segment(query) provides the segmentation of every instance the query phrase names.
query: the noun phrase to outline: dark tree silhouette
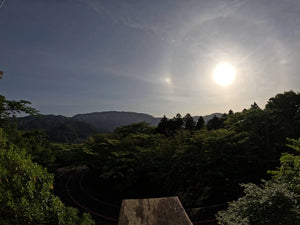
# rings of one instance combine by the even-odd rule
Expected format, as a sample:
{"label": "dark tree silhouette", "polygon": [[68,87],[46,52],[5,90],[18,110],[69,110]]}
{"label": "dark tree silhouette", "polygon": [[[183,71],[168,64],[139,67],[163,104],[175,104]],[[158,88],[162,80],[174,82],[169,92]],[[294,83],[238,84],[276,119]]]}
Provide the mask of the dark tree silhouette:
{"label": "dark tree silhouette", "polygon": [[177,113],[176,117],[173,118],[174,122],[174,128],[177,129],[181,129],[183,127],[184,123],[183,119],[180,113]]}
{"label": "dark tree silhouette", "polygon": [[196,130],[199,130],[203,128],[205,124],[205,122],[202,116],[201,115],[198,119],[198,120],[196,124]]}
{"label": "dark tree silhouette", "polygon": [[159,133],[166,134],[169,124],[169,122],[168,118],[164,115],[160,122],[159,123],[157,127],[157,132]]}
{"label": "dark tree silhouette", "polygon": [[211,120],[208,121],[207,126],[208,130],[217,129],[219,129],[223,127],[223,123],[222,119],[217,117],[218,116],[214,116]]}
{"label": "dark tree silhouette", "polygon": [[183,119],[185,129],[188,130],[194,130],[195,128],[195,123],[192,116],[188,113],[188,114],[185,115]]}
{"label": "dark tree silhouette", "polygon": [[251,109],[260,109],[260,108],[255,101],[251,106]]}

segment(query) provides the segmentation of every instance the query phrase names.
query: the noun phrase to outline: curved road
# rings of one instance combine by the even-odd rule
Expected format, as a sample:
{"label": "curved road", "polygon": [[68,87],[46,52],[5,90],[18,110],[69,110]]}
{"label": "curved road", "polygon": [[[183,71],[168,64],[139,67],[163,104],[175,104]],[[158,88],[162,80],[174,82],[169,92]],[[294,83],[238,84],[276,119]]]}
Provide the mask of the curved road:
{"label": "curved road", "polygon": [[96,196],[92,193],[86,188],[85,180],[85,176],[88,170],[84,168],[79,168],[64,172],[56,182],[55,187],[56,194],[67,204],[77,208],[81,211],[89,212],[92,216],[96,223],[100,225],[112,225],[117,224],[120,206],[120,205],[113,203],[108,202],[98,196]]}
{"label": "curved road", "polygon": [[[67,170],[61,174],[59,178],[55,184],[55,192],[62,200],[65,204],[78,208],[82,212],[88,212],[91,214],[97,225],[116,225],[118,220],[119,213],[120,207],[120,203],[116,203],[110,202],[106,199],[111,199],[110,196],[99,196],[99,192],[93,189],[92,184],[90,184],[91,179],[87,176],[88,168],[75,168],[77,169]],[[202,212],[195,213],[202,216],[199,218],[191,213],[193,209],[186,209],[187,213],[191,216],[191,219],[194,219],[193,224],[199,224],[208,225],[217,224],[215,218],[212,218],[217,211],[211,209],[221,206],[220,210],[227,204],[220,204],[211,206],[198,208]],[[210,211],[205,211],[206,207]]]}

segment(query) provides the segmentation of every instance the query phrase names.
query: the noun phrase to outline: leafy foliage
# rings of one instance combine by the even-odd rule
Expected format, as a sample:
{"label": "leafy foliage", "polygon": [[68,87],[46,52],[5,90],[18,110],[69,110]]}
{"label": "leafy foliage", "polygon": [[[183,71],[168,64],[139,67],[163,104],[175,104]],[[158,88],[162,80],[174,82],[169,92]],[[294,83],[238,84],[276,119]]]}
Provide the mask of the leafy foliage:
{"label": "leafy foliage", "polygon": [[3,95],[0,95],[0,118],[1,120],[6,119],[13,117],[18,113],[24,112],[24,113],[32,115],[36,115],[37,113],[37,112],[34,108],[27,106],[30,104],[32,104],[28,101],[23,100],[17,101],[10,101],[6,99]]}
{"label": "leafy foliage", "polygon": [[[235,199],[241,195],[244,187],[245,196],[230,204],[229,210],[219,213],[220,224],[281,224],[290,222],[290,218],[298,222],[299,182],[299,155],[293,155],[291,151],[282,155],[280,169],[273,171],[279,164],[278,158],[287,150],[285,137],[299,138],[300,134],[299,127],[299,94],[290,91],[270,99],[265,109],[261,109],[255,102],[247,109],[235,113],[231,110],[219,118],[214,116],[206,125],[200,116],[196,125],[189,113],[183,117],[179,114],[170,120],[164,116],[156,128],[146,123],[138,123],[118,128],[113,133],[93,135],[80,144],[54,144],[49,142],[45,133],[38,131],[21,132],[12,127],[1,124],[6,138],[1,147],[15,157],[21,152],[22,160],[30,160],[32,168],[43,171],[42,167],[37,166],[34,162],[46,167],[52,172],[61,167],[71,167],[81,165],[89,166],[90,176],[96,185],[107,184],[113,192],[121,198],[141,198],[178,195],[185,207],[207,204],[214,204]],[[58,137],[68,133],[67,140],[74,140],[73,131],[86,133],[85,126],[78,129],[71,123],[64,128],[60,127],[64,132],[57,131]],[[45,171],[39,174],[45,184],[51,184],[51,176]],[[290,146],[296,150],[300,148],[298,140],[290,139]],[[270,175],[265,173],[272,169],[273,179],[260,185],[261,179],[267,179]],[[34,183],[31,187],[35,188],[34,176],[27,181],[22,178],[20,182],[24,185],[30,181]],[[16,200],[21,196],[25,196],[31,189],[24,189],[24,193],[11,197]],[[55,199],[49,187],[45,193]],[[57,209],[69,211],[58,203]],[[16,172],[13,168],[8,170],[12,174]],[[253,182],[242,187],[239,184]],[[45,216],[43,220],[48,221],[49,217]],[[45,189],[36,189],[38,193]],[[282,215],[279,219],[274,214]],[[4,191],[11,190],[8,186]],[[9,113],[7,117],[14,117]]]}
{"label": "leafy foliage", "polygon": [[216,116],[215,116],[210,120],[209,120],[207,124],[207,128],[210,130],[215,129],[219,129],[223,127],[223,123],[222,119]]}
{"label": "leafy foliage", "polygon": [[[208,131],[204,129],[197,131],[182,130],[176,134],[167,138],[163,135],[151,133],[151,127],[146,128],[144,124],[132,124],[134,125],[124,127],[112,134],[108,135],[97,135],[91,138],[84,144],[89,151],[91,157],[87,162],[89,166],[98,172],[100,178],[115,184],[115,186],[119,192],[126,193],[127,197],[163,196],[164,195],[179,195],[186,204],[199,204],[208,199],[215,201],[219,201],[225,197],[225,199],[230,198],[236,194],[238,183],[242,182],[246,179],[251,179],[251,170],[257,171],[258,166],[255,159],[249,161],[249,156],[244,154],[247,150],[248,140],[244,133],[237,133],[223,129]],[[247,175],[242,177],[238,175],[242,171]],[[226,193],[222,192],[226,189]]]}
{"label": "leafy foliage", "polygon": [[[98,179],[110,184],[123,197],[140,197],[178,195],[186,206],[216,203],[233,199],[243,192],[239,183],[251,182],[259,183],[261,179],[269,178],[265,171],[278,167],[278,159],[282,151],[286,149],[283,141],[277,136],[285,134],[270,132],[274,125],[269,116],[272,110],[263,110],[255,103],[242,112],[224,114],[221,118],[213,118],[211,124],[216,119],[219,124],[209,129],[209,123],[200,129],[195,129],[195,125],[188,113],[183,119],[179,113],[172,119],[163,116],[156,130],[144,123],[134,124],[117,129],[114,133],[97,135],[89,139],[83,144],[86,154],[83,158],[87,159],[86,163],[97,175]],[[187,121],[191,121],[193,125],[189,128]]]}
{"label": "leafy foliage", "polygon": [[300,138],[298,139],[289,139],[290,138],[287,139],[289,143],[290,144],[286,145],[294,150],[294,154],[288,153],[283,153],[280,159],[281,165],[278,170],[272,171],[269,172],[274,175],[273,179],[278,181],[279,182],[286,183],[289,185],[289,189],[298,195],[298,202],[300,202]]}
{"label": "leafy foliage", "polygon": [[[279,141],[284,144],[287,137],[292,138],[299,138],[300,134],[300,94],[292,91],[282,93],[278,94],[274,97],[270,98],[265,108],[265,111],[267,114],[269,122],[269,130],[271,138],[270,141],[273,142],[277,142]],[[275,148],[279,149],[285,147],[282,145],[274,145]]]}
{"label": "leafy foliage", "polygon": [[[235,201],[230,203],[227,211],[222,211],[218,213],[219,224],[229,225],[242,224],[248,225],[261,224],[279,225],[282,224],[300,224],[300,207],[299,203],[300,197],[300,159],[299,155],[295,155],[284,153],[280,159],[281,165],[279,169],[271,172],[274,176],[272,180],[264,183],[261,187],[257,185],[251,184],[243,185],[245,194],[244,196]],[[292,144],[288,145],[299,153],[300,143],[300,139],[297,140],[289,139]]]}
{"label": "leafy foliage", "polygon": [[229,204],[228,210],[219,212],[218,216],[219,224],[228,225],[282,225],[287,224],[292,225],[296,225],[300,223],[299,208],[296,195],[288,189],[288,185],[284,183],[266,182],[261,186],[250,184],[243,185],[245,194],[246,195]]}
{"label": "leafy foliage", "polygon": [[18,131],[14,125],[11,119],[15,117],[16,113],[24,113],[35,114],[36,110],[27,106],[30,103],[26,101],[7,101],[4,96],[0,96],[0,224],[80,224],[85,225],[94,224],[89,214],[83,214],[80,218],[78,215],[78,210],[64,205],[57,196],[53,195],[53,175],[49,174],[45,168],[32,161],[33,160],[42,164],[50,164],[54,162],[55,156],[47,139],[43,132],[38,131],[24,132]]}
{"label": "leafy foliage", "polygon": [[77,216],[78,211],[70,207],[66,207],[52,192],[53,186],[53,175],[49,174],[45,169],[35,163],[33,163],[25,151],[18,149],[16,146],[7,144],[7,139],[3,130],[1,130],[0,145],[0,216],[1,224],[83,224],[94,224],[89,215],[84,213],[81,218]]}

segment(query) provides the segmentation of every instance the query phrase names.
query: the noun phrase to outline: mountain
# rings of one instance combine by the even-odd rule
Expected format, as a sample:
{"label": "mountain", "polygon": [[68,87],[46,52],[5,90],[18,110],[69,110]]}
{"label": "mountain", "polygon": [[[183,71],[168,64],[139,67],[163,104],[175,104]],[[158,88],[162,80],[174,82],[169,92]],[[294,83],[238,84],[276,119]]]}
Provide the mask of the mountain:
{"label": "mountain", "polygon": [[67,121],[69,120],[69,118],[64,116],[58,115],[38,115],[36,116],[28,116],[17,118],[18,126],[21,129],[26,129],[28,126],[33,128],[36,129],[44,129],[50,127],[54,127],[59,126],[63,124]]}
{"label": "mountain", "polygon": [[[203,118],[206,124],[209,120],[210,120],[215,116],[219,117],[219,118],[224,114],[220,113],[214,113],[209,115],[203,116]],[[194,116],[193,118],[195,122],[197,122],[199,117],[200,116]]]}
{"label": "mountain", "polygon": [[83,114],[79,114],[72,117],[73,120],[84,122],[88,124],[93,125],[98,131],[103,132],[111,132],[116,128],[121,126],[128,125],[134,123],[142,122],[143,121],[149,123],[154,126],[155,126],[159,123],[160,119],[147,114],[131,112],[130,112],[108,111],[106,112],[98,112]]}
{"label": "mountain", "polygon": [[50,140],[56,142],[73,142],[80,141],[98,132],[96,128],[86,123],[79,121],[73,120],[72,118],[59,115],[40,115],[36,116],[29,116],[17,118],[17,125],[20,130],[42,130],[48,135]]}
{"label": "mountain", "polygon": [[126,125],[143,121],[155,126],[160,122],[160,118],[154,118],[153,116],[141,113],[129,112],[124,112],[110,111],[108,112],[99,112],[83,114],[79,114],[72,117],[67,117],[59,115],[47,115],[29,116],[17,118],[17,125],[20,130],[42,130],[48,135],[50,140],[56,142],[73,142],[80,141],[94,134],[99,133],[105,133],[112,132],[115,128]]}
{"label": "mountain", "polygon": [[[142,113],[130,112],[110,111],[105,112],[96,112],[83,114],[79,114],[72,117],[67,117],[59,115],[47,115],[29,116],[17,118],[17,125],[20,130],[30,130],[34,129],[41,130],[45,131],[51,141],[58,142],[69,142],[80,141],[94,134],[99,133],[105,133],[112,132],[116,128],[121,126],[128,125],[133,123],[146,122],[154,126],[155,126],[160,122],[161,118],[156,118],[150,115]],[[221,117],[223,115],[220,113],[215,113],[203,117],[205,122],[211,119],[215,116]],[[193,121],[197,122],[199,116],[195,116]]]}

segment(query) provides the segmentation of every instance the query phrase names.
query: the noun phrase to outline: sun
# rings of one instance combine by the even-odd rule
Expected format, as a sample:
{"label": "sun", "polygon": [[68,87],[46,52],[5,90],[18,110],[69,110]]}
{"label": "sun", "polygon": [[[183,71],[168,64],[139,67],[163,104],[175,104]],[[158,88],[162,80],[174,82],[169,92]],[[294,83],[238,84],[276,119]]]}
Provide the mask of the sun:
{"label": "sun", "polygon": [[235,67],[231,64],[226,62],[225,62],[218,63],[213,72],[213,78],[216,83],[222,86],[227,86],[233,83],[234,79],[235,79],[236,71]]}

